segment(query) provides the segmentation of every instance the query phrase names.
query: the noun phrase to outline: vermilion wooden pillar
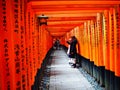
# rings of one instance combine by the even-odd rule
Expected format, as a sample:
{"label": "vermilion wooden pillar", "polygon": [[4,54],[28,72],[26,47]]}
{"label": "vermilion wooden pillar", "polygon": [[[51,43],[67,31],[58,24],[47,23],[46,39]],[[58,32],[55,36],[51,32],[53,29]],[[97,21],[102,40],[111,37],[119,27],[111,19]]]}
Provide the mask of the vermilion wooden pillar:
{"label": "vermilion wooden pillar", "polygon": [[27,4],[26,15],[26,34],[25,32],[26,40],[25,38],[26,42],[25,45],[26,43],[26,66],[27,72],[26,70],[27,78],[27,89],[30,90],[31,90],[31,82],[32,84],[31,77],[31,73],[30,64],[31,66],[30,61],[30,49],[31,51],[30,47],[30,43],[31,45],[30,40],[30,13],[31,5],[29,4]]}
{"label": "vermilion wooden pillar", "polygon": [[[1,90],[6,90],[14,88],[12,86],[12,81],[14,80],[11,80],[12,76],[12,70],[14,67],[15,66],[11,67],[11,65],[13,62],[12,58],[11,60],[11,55],[10,56],[11,50],[10,46],[11,44],[11,34],[10,30],[11,31],[10,25],[11,23],[9,24],[10,17],[6,16],[9,14],[10,14],[10,9],[7,7],[10,6],[10,1],[5,1],[7,0],[3,1],[1,0],[0,3],[0,10],[1,10],[0,14],[1,12],[0,16],[1,14],[0,21],[1,19],[0,25],[1,23],[0,28],[0,70],[1,68],[0,73],[1,73],[0,76],[1,81],[0,85],[1,84],[0,86]],[[8,5],[5,4],[8,3]],[[11,64],[10,62],[11,61]]]}
{"label": "vermilion wooden pillar", "polygon": [[90,59],[93,64],[94,62],[94,55],[93,57],[94,51],[94,22],[95,21],[91,20],[90,25],[91,25],[90,36],[91,46],[91,50]]}
{"label": "vermilion wooden pillar", "polygon": [[81,36],[80,34],[81,38],[81,55],[84,56],[84,46],[85,42],[84,41],[84,36],[83,38],[84,34],[84,25],[81,26],[82,28],[81,32],[80,30]]}
{"label": "vermilion wooden pillar", "polygon": [[84,25],[84,33],[85,45],[86,50],[85,55],[87,56],[85,56],[88,60],[89,58],[89,47],[88,42],[89,44],[88,39],[88,26],[89,28],[88,22],[85,22]]}
{"label": "vermilion wooden pillar", "polygon": [[37,41],[36,39],[37,43],[37,56],[38,56],[36,64],[37,64],[37,68],[39,71],[40,65],[40,34],[39,25],[39,21],[37,17],[36,24],[37,22],[36,27],[36,31],[37,29],[36,33],[37,39],[36,37]]}
{"label": "vermilion wooden pillar", "polygon": [[[117,59],[115,58],[116,57],[116,51],[115,51],[115,36],[116,36],[116,29],[115,28],[116,27],[116,24],[115,23],[116,23],[116,20],[115,19],[116,17],[115,17],[115,9],[114,8],[110,8],[110,10],[109,10],[109,26],[110,28],[109,29],[110,29],[110,88],[111,90],[114,90],[114,77],[116,77],[114,75],[115,74],[115,60]],[[115,17],[115,18],[114,17]]]}
{"label": "vermilion wooden pillar", "polygon": [[46,31],[47,23],[47,19],[49,18],[44,18],[42,15],[40,18],[39,16],[40,24],[39,28],[40,34],[40,47],[41,45],[40,50],[40,54],[41,58],[40,56],[41,62],[40,64],[42,64],[43,60],[44,60],[45,56],[47,53],[47,43],[48,45],[47,40],[47,29]]}
{"label": "vermilion wooden pillar", "polygon": [[32,9],[30,9],[30,27],[29,31],[30,29],[29,34],[29,56],[30,70],[30,77],[31,81],[30,86],[32,86],[34,82],[34,75],[35,77],[34,72],[35,74],[34,70],[35,66],[34,68],[34,59],[35,61],[34,57],[34,53],[33,55],[35,45],[33,44],[35,43],[34,40],[35,36],[34,35],[35,31],[34,26],[34,11],[33,13]]}
{"label": "vermilion wooden pillar", "polygon": [[41,68],[42,60],[43,53],[42,48],[42,33],[43,35],[41,26],[39,26],[39,47],[40,45],[39,50],[40,50],[39,53],[40,57],[39,55],[40,59],[39,67]]}
{"label": "vermilion wooden pillar", "polygon": [[[3,64],[2,66],[3,59],[2,61],[3,53],[2,55],[3,48],[2,50],[3,47],[1,42],[0,43],[0,82],[1,80],[0,85],[0,90],[4,89],[4,85],[3,87],[4,81],[3,76],[2,72],[3,74],[3,67],[2,69]],[[0,21],[4,20],[3,19],[2,16],[3,16],[2,11],[3,7],[2,4],[7,2],[2,2],[2,0],[0,2],[0,9],[1,13],[0,11],[1,18],[0,16]],[[3,29],[2,31],[3,27],[3,23],[1,22],[0,23],[1,27],[0,25],[0,42],[1,40],[2,42],[2,38],[3,36],[2,37]]]}
{"label": "vermilion wooden pillar", "polygon": [[79,54],[82,55],[82,44],[83,46],[82,38],[83,34],[82,33],[83,29],[83,25],[80,25],[79,28],[79,36],[78,40],[79,44],[79,50],[80,48]]}
{"label": "vermilion wooden pillar", "polygon": [[89,71],[90,67],[89,68],[90,64],[89,66],[90,59],[89,48],[89,21],[86,21],[84,24],[84,35],[85,43],[84,50],[86,48],[85,54],[86,62],[85,61],[86,66],[84,67],[86,67],[86,71],[89,73],[90,73],[90,69]]}
{"label": "vermilion wooden pillar", "polygon": [[37,26],[38,28],[37,34],[38,38],[38,43],[37,41],[38,45],[38,60],[37,63],[38,61],[37,68],[40,69],[41,65],[40,66],[41,61],[41,30],[39,24],[40,26],[39,21],[39,19],[37,17],[38,22],[37,20],[38,24]]}
{"label": "vermilion wooden pillar", "polygon": [[120,83],[119,85],[120,81],[120,5],[118,5],[116,9],[116,26],[117,30],[116,35],[116,53],[117,55],[116,54],[115,67],[115,90],[120,90]]}
{"label": "vermilion wooden pillar", "polygon": [[43,44],[44,48],[44,54],[43,59],[44,59],[47,53],[47,42],[48,44],[47,39],[47,32],[46,27],[48,26],[45,26],[44,30],[43,28],[44,32],[44,40],[43,38],[44,42]]}
{"label": "vermilion wooden pillar", "polygon": [[99,57],[100,54],[99,53],[100,51],[99,50],[100,38],[99,37],[100,25],[101,17],[100,19],[101,14],[99,13],[97,13],[96,24],[96,31],[95,29],[96,35],[96,74],[97,82],[100,82],[100,75],[99,62],[100,58]]}
{"label": "vermilion wooden pillar", "polygon": [[108,10],[105,10],[104,13],[104,31],[103,36],[104,34],[103,39],[104,40],[103,43],[104,41],[103,46],[104,50],[102,51],[104,51],[103,58],[104,56],[105,68],[105,89],[108,90],[110,89],[110,60],[109,62],[110,58],[110,38],[109,25],[109,14]]}
{"label": "vermilion wooden pillar", "polygon": [[[95,25],[94,37],[95,41],[95,52],[94,56],[95,54],[94,58],[95,57],[94,61],[94,65],[95,77],[98,82],[99,82],[99,78],[98,69],[98,41],[99,43],[98,38],[98,29],[99,31],[98,26],[99,28],[97,18],[95,22],[94,21]],[[98,16],[97,15],[97,17],[98,17]]]}
{"label": "vermilion wooden pillar", "polygon": [[86,52],[84,51],[86,43],[85,41],[85,37],[84,33],[85,35],[84,29],[85,31],[85,22],[83,25],[83,30],[81,32],[83,36],[82,39],[82,46],[83,50],[82,48],[82,53],[84,57],[86,56]]}
{"label": "vermilion wooden pillar", "polygon": [[91,38],[90,40],[91,32],[91,23],[89,19],[87,22],[88,26],[87,24],[87,30],[88,28],[87,32],[88,36],[87,34],[88,40],[87,39],[88,43],[88,71],[90,72],[87,72],[91,74],[89,75],[92,75],[91,70],[91,59],[90,61],[91,55]]}
{"label": "vermilion wooden pillar", "polygon": [[97,25],[98,37],[98,79],[100,83],[101,86],[104,86],[104,81],[105,75],[104,70],[105,70],[103,58],[103,14],[102,13],[98,13],[97,21]]}
{"label": "vermilion wooden pillar", "polygon": [[94,63],[93,72],[93,77],[96,78],[96,74],[95,69],[96,71],[95,67],[96,63],[96,39],[94,38],[96,38],[95,34],[96,36],[95,31],[95,21],[92,21],[92,27],[91,31],[92,35],[91,34],[92,38],[92,59]]}
{"label": "vermilion wooden pillar", "polygon": [[35,59],[36,67],[36,72],[37,74],[37,69],[41,68],[39,66],[40,60],[39,55],[40,57],[39,52],[40,52],[39,49],[40,48],[39,43],[40,43],[39,40],[39,21],[36,15],[35,22],[35,28],[34,26],[35,32],[35,48],[34,46],[35,50],[34,52],[35,54],[36,59],[35,57],[36,61]]}
{"label": "vermilion wooden pillar", "polygon": [[27,75],[26,71],[27,73],[26,64],[26,48],[25,41],[26,43],[25,38],[25,31],[26,29],[25,24],[26,26],[25,21],[25,11],[26,5],[25,0],[20,0],[20,30],[21,36],[20,37],[21,41],[20,39],[20,44],[21,50],[20,48],[21,56],[21,73],[22,71],[21,76],[21,81],[22,85],[21,86],[21,90],[28,90],[27,87]]}
{"label": "vermilion wooden pillar", "polygon": [[36,18],[33,12],[32,19],[32,24],[33,28],[32,26],[33,31],[32,35],[33,39],[32,40],[33,42],[32,43],[33,47],[32,45],[33,53],[32,51],[33,57],[33,81],[34,83],[37,67],[36,69],[37,56],[37,52],[36,47],[37,49],[37,43],[36,38],[37,38],[36,34],[37,30],[35,27],[36,27]]}
{"label": "vermilion wooden pillar", "polygon": [[40,59],[41,62],[40,65],[41,65],[45,56],[45,28],[46,26],[45,25],[41,25],[40,28],[40,53],[41,59],[40,57],[41,61]]}
{"label": "vermilion wooden pillar", "polygon": [[89,32],[89,45],[90,53],[89,51],[90,55],[89,53],[90,57],[90,75],[93,76],[93,64],[94,66],[93,57],[93,52],[92,54],[93,49],[91,48],[93,48],[92,43],[92,31],[94,27],[93,24],[93,20],[90,20],[89,24],[90,24],[89,30],[88,34]]}
{"label": "vermilion wooden pillar", "polygon": [[[91,38],[90,40],[91,32],[91,25],[90,20],[86,23],[88,23],[88,27],[87,25],[88,31],[88,58],[90,61],[91,53]],[[89,68],[90,68],[90,67],[89,66]]]}
{"label": "vermilion wooden pillar", "polygon": [[[47,31],[46,39],[46,43],[47,51],[46,53],[49,51],[52,46],[52,38],[49,32]],[[49,40],[49,44],[48,42]]]}
{"label": "vermilion wooden pillar", "polygon": [[15,69],[14,68],[15,72],[14,71],[15,78],[14,76],[15,80],[14,81],[15,85],[15,89],[21,89],[22,81],[21,79],[22,69],[21,54],[21,34],[20,19],[20,0],[16,1],[14,0],[10,0],[11,2],[11,17],[12,15],[11,20],[11,24],[12,22],[11,30],[14,32],[12,33],[13,37],[12,36],[13,40],[11,43],[13,43],[14,56],[12,57],[14,57],[14,61]]}

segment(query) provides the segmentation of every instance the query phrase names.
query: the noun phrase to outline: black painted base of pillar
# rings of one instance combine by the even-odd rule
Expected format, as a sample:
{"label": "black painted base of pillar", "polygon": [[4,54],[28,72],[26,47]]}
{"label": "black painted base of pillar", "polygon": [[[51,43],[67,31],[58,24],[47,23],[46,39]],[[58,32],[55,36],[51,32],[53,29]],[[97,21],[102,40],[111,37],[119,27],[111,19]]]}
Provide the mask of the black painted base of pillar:
{"label": "black painted base of pillar", "polygon": [[115,89],[113,90],[120,90],[120,77],[115,76],[115,85],[114,83],[115,87],[114,86]]}
{"label": "black painted base of pillar", "polygon": [[77,58],[76,56],[78,67],[77,65],[78,68],[81,67],[81,61],[82,57],[78,54],[77,53]]}
{"label": "black painted base of pillar", "polygon": [[109,70],[105,70],[105,90],[110,90],[110,71]]}
{"label": "black painted base of pillar", "polygon": [[34,85],[31,86],[31,90],[39,90],[39,84],[41,76],[41,68],[37,70],[37,73],[35,77]]}
{"label": "black painted base of pillar", "polygon": [[93,65],[93,76],[95,79],[96,81],[97,79],[97,75],[96,70],[97,72],[96,67],[96,65]]}
{"label": "black painted base of pillar", "polygon": [[93,78],[93,68],[94,62],[92,60],[90,63],[90,74]]}
{"label": "black painted base of pillar", "polygon": [[95,79],[95,66],[93,64],[93,76]]}
{"label": "black painted base of pillar", "polygon": [[87,73],[90,74],[90,59],[87,59]]}
{"label": "black painted base of pillar", "polygon": [[101,66],[99,67],[100,71],[99,69],[100,73],[99,72],[100,76],[99,74],[100,77],[100,86],[104,87],[105,85],[105,67],[103,66]]}
{"label": "black painted base of pillar", "polygon": [[96,76],[97,74],[96,79],[97,77],[97,82],[100,83],[100,69],[97,65],[96,68]]}
{"label": "black painted base of pillar", "polygon": [[114,85],[115,77],[114,72],[110,72],[110,90],[114,90]]}

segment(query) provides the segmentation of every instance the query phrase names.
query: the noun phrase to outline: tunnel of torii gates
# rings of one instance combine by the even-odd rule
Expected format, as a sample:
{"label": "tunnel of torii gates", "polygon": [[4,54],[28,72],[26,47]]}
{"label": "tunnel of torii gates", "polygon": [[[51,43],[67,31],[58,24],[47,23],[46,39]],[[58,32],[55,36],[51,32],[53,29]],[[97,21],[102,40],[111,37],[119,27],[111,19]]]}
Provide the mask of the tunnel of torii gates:
{"label": "tunnel of torii gates", "polygon": [[92,0],[86,0],[88,1],[82,0],[53,0],[0,0],[0,90],[31,90],[31,88],[34,84],[36,75],[42,64],[49,50],[52,48],[54,39],[59,38],[62,45],[67,46],[66,41],[73,35],[77,37],[78,41],[78,47],[79,49],[78,54],[82,56],[81,63],[83,68],[93,77],[97,80],[100,85],[105,87],[108,90],[120,90],[120,1],[118,0]]}

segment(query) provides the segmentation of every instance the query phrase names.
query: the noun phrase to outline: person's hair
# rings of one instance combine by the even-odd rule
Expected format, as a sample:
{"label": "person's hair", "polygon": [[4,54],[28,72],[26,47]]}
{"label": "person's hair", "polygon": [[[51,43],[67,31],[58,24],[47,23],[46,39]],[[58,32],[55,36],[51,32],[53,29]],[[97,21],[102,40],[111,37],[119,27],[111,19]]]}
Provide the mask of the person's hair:
{"label": "person's hair", "polygon": [[70,37],[73,39],[76,39],[76,37],[74,36]]}
{"label": "person's hair", "polygon": [[72,41],[77,43],[77,38],[74,36],[70,37],[72,38]]}

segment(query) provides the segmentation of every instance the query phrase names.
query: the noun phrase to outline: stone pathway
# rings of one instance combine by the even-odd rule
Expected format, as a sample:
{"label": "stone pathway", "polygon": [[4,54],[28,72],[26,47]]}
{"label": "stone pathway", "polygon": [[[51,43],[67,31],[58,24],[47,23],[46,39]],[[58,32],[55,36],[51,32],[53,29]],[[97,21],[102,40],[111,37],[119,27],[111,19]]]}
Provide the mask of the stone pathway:
{"label": "stone pathway", "polygon": [[51,55],[49,59],[50,63],[51,62],[48,66],[47,64],[45,71],[44,69],[44,77],[43,77],[41,82],[40,85],[39,90],[104,90],[104,88],[99,86],[99,85],[95,80],[95,79],[88,74],[81,68],[74,68],[69,65],[68,62],[69,59],[65,52],[62,50],[55,50]]}
{"label": "stone pathway", "polygon": [[57,51],[59,50],[55,51],[52,55],[53,58],[52,59],[51,67],[50,76],[50,81],[49,90],[95,90],[92,86],[87,80],[81,73],[79,70],[80,69],[75,68],[72,68],[68,63],[69,58],[67,56],[63,50],[61,50]]}

